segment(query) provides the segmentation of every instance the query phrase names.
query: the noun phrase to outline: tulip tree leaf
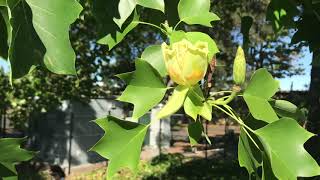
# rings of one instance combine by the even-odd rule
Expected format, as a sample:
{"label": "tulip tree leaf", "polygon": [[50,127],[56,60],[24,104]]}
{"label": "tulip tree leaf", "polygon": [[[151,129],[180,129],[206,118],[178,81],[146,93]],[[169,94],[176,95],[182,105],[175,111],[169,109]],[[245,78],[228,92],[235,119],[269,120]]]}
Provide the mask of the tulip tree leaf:
{"label": "tulip tree leaf", "polygon": [[122,80],[127,84],[129,84],[132,79],[132,78],[134,74],[134,72],[129,72],[125,73],[117,74],[116,77],[120,78]]}
{"label": "tulip tree leaf", "polygon": [[22,143],[26,140],[23,138],[1,138],[0,141],[0,177],[7,178],[17,176],[17,173],[15,167],[16,164],[23,161],[27,161],[31,159],[36,154],[33,152],[29,151],[20,148],[21,143]]}
{"label": "tulip tree leaf", "polygon": [[32,14],[31,10],[25,1],[17,0],[11,0],[6,2],[9,8],[11,16],[10,18],[10,22],[12,30],[12,37],[10,41],[9,49],[9,53],[8,55],[10,63],[11,69],[11,78],[19,78],[23,76],[33,69],[37,65],[41,65],[45,52],[45,48],[42,43],[35,31],[32,25]]}
{"label": "tulip tree leaf", "polygon": [[188,24],[198,24],[210,27],[212,27],[211,22],[214,21],[220,20],[220,18],[215,14],[210,12],[210,0],[195,0],[197,1],[191,0],[180,0],[179,4],[178,5],[178,11],[181,22],[182,21]]}
{"label": "tulip tree leaf", "polygon": [[259,149],[257,149],[253,143],[249,138],[245,131],[244,131],[242,127],[241,126],[241,130],[239,138],[238,147],[238,155],[239,165],[246,168],[249,174],[250,177],[252,173],[257,172],[258,167],[262,166],[261,161],[261,153]]}
{"label": "tulip tree leaf", "polygon": [[159,73],[162,77],[165,77],[167,74],[167,72],[163,56],[162,51],[162,49],[160,45],[153,45],[148,47],[147,47],[142,54],[141,58],[143,59],[153,66]]}
{"label": "tulip tree leaf", "polygon": [[94,122],[101,127],[105,132],[104,136],[90,149],[96,152],[105,158],[109,159],[108,167],[107,172],[107,179],[111,179],[119,170],[126,167],[130,169],[134,172],[136,172],[138,163],[140,158],[141,149],[148,126],[132,122],[126,121],[121,120],[111,116],[107,116],[109,117],[99,119]]}
{"label": "tulip tree leaf", "polygon": [[165,85],[164,85],[160,76],[157,72],[148,62],[141,60],[136,60],[136,70],[133,74],[131,81],[122,94],[117,100],[134,104],[133,117],[131,117],[135,120],[141,117],[153,107],[159,103],[163,98],[165,94],[167,89]]}
{"label": "tulip tree leaf", "polygon": [[6,0],[0,0],[0,6],[6,6],[7,5]]}
{"label": "tulip tree leaf", "polygon": [[189,138],[191,146],[193,146],[197,145],[200,140],[202,137],[203,127],[200,121],[195,121],[197,122],[193,122],[188,125],[188,130]]}
{"label": "tulip tree leaf", "polygon": [[315,176],[320,174],[320,168],[317,163],[308,152],[304,149],[303,144],[310,138],[315,135],[303,129],[295,120],[289,118],[283,118],[279,120],[267,125],[264,127],[255,131],[255,133],[259,138],[266,152],[267,157],[270,161],[273,172],[278,179],[297,179],[297,177],[308,177]]}
{"label": "tulip tree leaf", "polygon": [[306,120],[307,117],[305,117],[304,113],[295,105],[292,103],[288,101],[282,100],[273,100],[269,102],[271,103],[271,104],[276,113],[281,117],[288,117],[297,120],[298,122],[301,121]]}
{"label": "tulip tree leaf", "polygon": [[148,8],[160,10],[160,11],[164,12],[164,0],[120,0],[118,7],[120,18],[115,18],[113,19],[116,24],[121,28],[124,23],[127,19],[132,13],[136,7],[136,5],[140,5]]}
{"label": "tulip tree leaf", "polygon": [[157,118],[160,119],[171,115],[178,111],[183,105],[184,102],[187,94],[189,90],[189,88],[184,86],[178,85],[174,90],[167,103],[160,111],[157,115]]}
{"label": "tulip tree leaf", "polygon": [[212,108],[208,103],[204,102],[204,97],[202,91],[198,85],[194,87],[188,92],[188,93],[184,103],[184,107],[185,113],[191,117],[196,121],[198,116],[199,115],[200,115],[207,120],[209,120],[209,122],[212,118]]}
{"label": "tulip tree leaf", "polygon": [[5,17],[1,14],[6,11],[6,7],[1,7],[1,3],[0,6],[0,35],[1,33],[0,40],[0,57],[4,57],[2,58],[7,59],[8,53],[8,43],[7,39],[8,39],[7,27]]}
{"label": "tulip tree leaf", "polygon": [[209,51],[208,56],[209,58],[208,60],[210,63],[214,55],[218,53],[219,51],[218,47],[213,39],[208,35],[204,33],[200,32],[188,32],[186,33],[182,31],[174,31],[170,36],[170,42],[171,44],[177,42],[181,41],[181,40],[185,39],[189,41],[194,44],[199,41],[207,42]]}
{"label": "tulip tree leaf", "polygon": [[138,21],[140,17],[139,16],[135,11],[134,15],[133,20],[127,27],[126,26],[122,32],[118,31],[116,31],[116,34],[114,38],[112,35],[113,34],[109,34],[99,40],[98,39],[98,43],[103,44],[108,46],[109,50],[110,50],[123,40],[126,35],[138,25],[139,24],[134,21]]}
{"label": "tulip tree leaf", "polygon": [[277,115],[268,101],[278,90],[279,88],[279,82],[273,79],[272,75],[265,69],[263,68],[258,70],[253,74],[253,75],[245,91],[243,96],[246,103],[247,104],[250,111],[255,119],[261,120],[266,122],[269,123],[273,122],[279,119]]}
{"label": "tulip tree leaf", "polygon": [[60,74],[76,74],[75,65],[75,61],[76,57],[71,45],[69,38],[69,32],[70,24],[74,22],[77,18],[82,10],[82,6],[75,0],[40,0],[42,1],[34,0],[26,0],[27,3],[31,8],[33,16],[32,22],[34,27],[42,42],[46,48],[46,52],[44,58],[44,63],[49,70],[55,73]]}

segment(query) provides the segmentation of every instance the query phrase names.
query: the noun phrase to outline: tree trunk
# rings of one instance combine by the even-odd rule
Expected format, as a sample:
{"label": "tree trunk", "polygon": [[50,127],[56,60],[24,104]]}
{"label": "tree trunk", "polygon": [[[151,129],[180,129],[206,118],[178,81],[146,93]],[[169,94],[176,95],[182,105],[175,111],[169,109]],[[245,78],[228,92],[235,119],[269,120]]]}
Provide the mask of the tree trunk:
{"label": "tree trunk", "polygon": [[320,50],[313,52],[312,68],[311,73],[311,80],[310,87],[308,95],[309,101],[309,107],[308,120],[306,123],[306,129],[311,132],[318,135],[311,138],[306,144],[306,148],[311,155],[317,160],[318,164],[320,164],[320,150],[319,152],[320,146],[320,62],[320,55]]}

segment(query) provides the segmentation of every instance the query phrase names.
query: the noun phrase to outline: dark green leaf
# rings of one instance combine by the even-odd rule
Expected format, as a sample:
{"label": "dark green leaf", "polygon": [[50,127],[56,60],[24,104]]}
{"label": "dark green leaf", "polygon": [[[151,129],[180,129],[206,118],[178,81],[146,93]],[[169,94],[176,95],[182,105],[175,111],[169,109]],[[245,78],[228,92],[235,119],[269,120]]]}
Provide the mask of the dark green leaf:
{"label": "dark green leaf", "polygon": [[104,136],[90,149],[96,152],[105,158],[109,159],[108,167],[107,172],[107,179],[111,179],[118,171],[126,167],[131,169],[134,172],[136,172],[138,163],[140,158],[141,149],[148,126],[132,122],[126,121],[121,120],[111,116],[107,116],[109,117],[99,119],[95,121],[105,132]]}
{"label": "dark green leaf", "polygon": [[239,165],[246,168],[249,174],[250,177],[252,173],[256,173],[259,166],[260,168],[262,160],[262,159],[260,150],[256,147],[243,129],[243,127],[241,127],[241,130],[239,138],[238,147],[238,155]]}
{"label": "dark green leaf", "polygon": [[188,24],[198,24],[206,26],[211,27],[211,22],[214,21],[220,20],[220,18],[215,14],[210,12],[210,0],[195,0],[197,1],[191,0],[180,0],[178,7],[179,16],[181,20],[182,21]]}
{"label": "dark green leaf", "polygon": [[3,14],[6,13],[7,9],[6,7],[1,7],[1,3],[0,5],[0,35],[1,33],[0,40],[0,57],[7,59],[8,55],[8,48],[9,50],[8,43],[8,39],[7,26],[5,18],[9,18],[8,17],[4,17]]}
{"label": "dark green leaf", "polygon": [[36,66],[42,64],[43,59],[45,51],[45,48],[39,38],[34,29],[32,25],[32,14],[31,10],[28,5],[25,1],[17,0],[11,0],[7,1],[11,16],[10,21],[12,29],[12,38],[10,42],[9,51],[9,57],[11,68],[11,78],[19,78],[23,76],[33,69],[35,65]]}
{"label": "dark green leaf", "polygon": [[301,127],[295,120],[288,118],[283,118],[279,120],[267,125],[264,127],[255,131],[255,133],[259,138],[263,145],[269,160],[271,164],[272,169],[275,175],[279,179],[297,179],[297,177],[309,177],[313,176],[320,175],[320,168],[317,163],[312,157],[304,148],[303,146],[306,141],[314,135]]}
{"label": "dark green leaf", "polygon": [[[77,18],[82,10],[81,5],[75,0],[53,0],[40,0],[42,1],[34,0],[26,0],[27,3],[31,8],[33,16],[32,22],[34,27],[42,42],[46,48],[46,52],[44,58],[44,63],[49,70],[55,73],[60,74],[76,74],[75,65],[75,60],[76,58],[69,39],[69,32],[70,24],[74,22]],[[22,28],[21,31],[25,31]]]}
{"label": "dark green leaf", "polygon": [[262,69],[257,70],[253,75],[245,91],[243,96],[248,106],[251,113],[255,119],[261,120],[270,123],[275,121],[279,119],[272,107],[269,103],[268,100],[278,91],[279,87],[279,82],[273,79],[271,75],[266,69],[262,68]]}
{"label": "dark green leaf", "polygon": [[167,89],[165,85],[164,85],[160,76],[157,72],[148,62],[141,60],[136,60],[136,69],[131,80],[129,84],[118,100],[134,104],[133,117],[132,117],[135,121],[142,116],[161,101],[165,94]]}
{"label": "dark green leaf", "polygon": [[23,161],[27,161],[31,159],[36,154],[33,152],[31,152],[20,148],[21,143],[25,141],[25,139],[23,138],[1,138],[0,141],[0,155],[1,153],[0,160],[0,177],[5,177],[3,178],[9,177],[16,176],[17,173],[15,167],[16,164]]}
{"label": "dark green leaf", "polygon": [[203,127],[200,121],[198,119],[198,121],[191,123],[188,125],[188,130],[189,138],[191,146],[193,146],[197,145],[202,136],[203,128]]}
{"label": "dark green leaf", "polygon": [[162,51],[162,49],[160,45],[153,45],[148,47],[147,47],[142,54],[141,58],[146,61],[154,67],[159,73],[162,77],[165,77],[167,74],[167,72],[163,56]]}

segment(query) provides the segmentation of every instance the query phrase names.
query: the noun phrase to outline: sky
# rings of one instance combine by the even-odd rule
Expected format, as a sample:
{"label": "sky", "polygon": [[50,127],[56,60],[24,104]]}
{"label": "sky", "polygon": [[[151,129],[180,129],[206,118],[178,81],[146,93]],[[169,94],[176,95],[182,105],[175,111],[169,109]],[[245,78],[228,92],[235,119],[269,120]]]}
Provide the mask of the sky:
{"label": "sky", "polygon": [[[296,62],[298,65],[298,63],[302,63],[303,64],[302,66],[304,69],[304,75],[300,75],[289,77],[284,78],[282,79],[278,79],[280,82],[280,89],[283,91],[289,91],[291,88],[291,84],[292,86],[292,90],[308,90],[308,89],[310,82],[311,64],[312,58],[312,54],[308,51],[304,51],[304,57]],[[7,62],[0,57],[0,67],[1,67],[7,72],[9,71],[9,67]]]}

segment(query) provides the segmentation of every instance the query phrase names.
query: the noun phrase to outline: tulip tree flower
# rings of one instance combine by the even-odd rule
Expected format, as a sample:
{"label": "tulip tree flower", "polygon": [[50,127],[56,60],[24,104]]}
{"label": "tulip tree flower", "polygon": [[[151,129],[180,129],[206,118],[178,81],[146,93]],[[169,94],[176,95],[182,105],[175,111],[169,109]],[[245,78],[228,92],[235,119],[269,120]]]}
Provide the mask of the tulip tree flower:
{"label": "tulip tree flower", "polygon": [[176,83],[180,85],[187,86],[192,86],[199,82],[202,78],[203,79],[206,73],[208,65],[208,55],[209,51],[207,42],[202,42],[200,41],[194,44],[184,39],[183,40],[172,44],[173,45],[169,46],[165,43],[162,44],[162,50],[165,63],[168,73],[171,79]]}

